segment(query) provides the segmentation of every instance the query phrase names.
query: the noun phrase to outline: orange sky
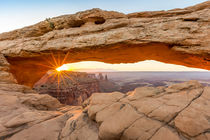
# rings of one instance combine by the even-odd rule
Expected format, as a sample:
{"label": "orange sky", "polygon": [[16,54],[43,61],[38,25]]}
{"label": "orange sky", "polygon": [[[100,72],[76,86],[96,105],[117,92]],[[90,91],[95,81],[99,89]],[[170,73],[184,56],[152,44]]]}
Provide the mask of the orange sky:
{"label": "orange sky", "polygon": [[143,61],[136,63],[129,63],[113,64],[109,64],[101,62],[93,61],[82,61],[82,62],[66,64],[57,69],[58,70],[82,70],[86,69],[91,70],[98,70],[103,69],[106,71],[114,70],[115,71],[206,71],[208,70],[193,68],[191,68],[180,65],[168,64],[152,60],[145,60],[147,61]]}

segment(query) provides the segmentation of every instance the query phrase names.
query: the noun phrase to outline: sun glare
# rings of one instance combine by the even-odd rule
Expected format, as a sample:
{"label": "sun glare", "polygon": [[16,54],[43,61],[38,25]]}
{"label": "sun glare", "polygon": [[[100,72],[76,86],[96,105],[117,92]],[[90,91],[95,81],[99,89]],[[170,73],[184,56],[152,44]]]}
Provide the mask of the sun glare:
{"label": "sun glare", "polygon": [[59,72],[62,71],[72,71],[73,69],[74,68],[69,65],[64,64],[64,65],[61,66],[55,69]]}
{"label": "sun glare", "polygon": [[105,71],[208,71],[206,70],[201,69],[186,67],[186,66],[171,64],[163,63],[158,61],[152,60],[147,60],[135,63],[128,63],[112,64],[108,64],[103,62],[91,61],[84,61],[73,63],[67,63],[65,64],[66,59],[68,59],[69,53],[69,51],[65,56],[65,57],[61,59],[60,54],[58,54],[57,53],[56,58],[53,53],[51,53],[52,59],[52,61],[46,60],[49,64],[49,65],[38,64],[52,69],[54,69],[57,74],[61,74],[62,72],[69,71],[93,72]]}
{"label": "sun glare", "polygon": [[147,60],[145,61],[138,62],[136,63],[127,63],[113,64],[109,64],[101,62],[93,61],[85,61],[73,63],[65,64],[55,69],[59,72],[64,71],[104,71],[208,71],[206,70],[201,69],[186,67],[186,66],[171,64],[164,63],[157,61],[151,60]]}
{"label": "sun glare", "polygon": [[168,64],[152,60],[148,60],[135,63],[128,63],[112,64],[108,64],[103,62],[91,61],[85,61],[73,63],[66,63],[66,60],[68,60],[69,52],[61,59],[60,54],[55,55],[51,52],[52,61],[51,61],[47,59],[44,60],[48,63],[47,65],[39,63],[38,65],[50,68],[52,70],[49,74],[48,76],[53,78],[52,79],[56,81],[57,81],[57,92],[59,93],[60,82],[62,82],[67,87],[65,79],[67,78],[72,80],[72,79],[71,75],[66,72],[69,71],[88,72],[100,72],[107,71],[105,72],[118,71],[175,71],[173,70],[180,71],[205,71],[205,70],[193,68],[190,68],[183,66],[171,64]]}

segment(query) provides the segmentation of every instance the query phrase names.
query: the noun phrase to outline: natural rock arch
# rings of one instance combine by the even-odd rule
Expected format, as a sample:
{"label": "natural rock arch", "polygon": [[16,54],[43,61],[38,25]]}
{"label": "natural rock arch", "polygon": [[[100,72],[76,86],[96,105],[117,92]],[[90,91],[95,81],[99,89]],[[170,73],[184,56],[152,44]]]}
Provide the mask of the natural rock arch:
{"label": "natural rock arch", "polygon": [[18,83],[26,85],[31,86],[43,76],[46,72],[46,71],[50,69],[51,63],[55,64],[53,57],[55,57],[56,61],[60,60],[64,60],[65,56],[69,56],[65,59],[65,63],[84,61],[100,61],[108,63],[132,63],[145,60],[155,60],[167,63],[177,64],[192,67],[207,69],[210,69],[209,61],[202,57],[198,55],[193,55],[185,53],[174,51],[167,45],[162,43],[150,43],[148,44],[139,44],[135,45],[125,44],[121,44],[108,47],[92,48],[88,49],[72,49],[67,52],[55,52],[50,54],[37,57],[28,58],[22,57],[24,58],[18,57],[7,57],[8,62],[11,64],[10,69],[11,73],[14,75],[18,82]]}
{"label": "natural rock arch", "polygon": [[101,61],[109,63],[132,62],[136,62],[144,60],[155,60],[167,63],[178,64],[191,67],[207,69],[208,71],[210,68],[210,57],[209,53],[210,45],[210,15],[205,13],[210,13],[210,1],[208,1],[198,5],[182,9],[177,9],[166,11],[146,12],[134,13],[126,15],[125,14],[111,11],[105,11],[98,9],[94,9],[70,15],[66,15],[57,17],[43,21],[34,25],[6,33],[0,34],[0,51],[7,59],[11,65],[10,69],[20,84],[32,86],[49,68],[40,65],[49,65],[49,63],[45,61],[46,59],[51,61],[51,52],[57,57],[64,58],[65,54],[69,52],[69,56],[66,60],[66,62],[74,62],[86,60],[92,60]]}

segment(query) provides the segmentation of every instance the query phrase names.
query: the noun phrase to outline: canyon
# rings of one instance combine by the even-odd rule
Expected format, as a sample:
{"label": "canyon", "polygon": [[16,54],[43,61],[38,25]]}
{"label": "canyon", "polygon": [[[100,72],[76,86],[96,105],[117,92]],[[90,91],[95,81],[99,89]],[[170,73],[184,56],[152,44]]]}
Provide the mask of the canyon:
{"label": "canyon", "polygon": [[109,92],[117,91],[121,88],[117,84],[113,82],[108,80],[106,76],[106,78],[100,73],[97,75],[93,73],[80,72],[72,71],[62,71],[58,72],[54,70],[51,70],[46,73],[39,81],[34,84],[33,88],[37,93],[42,94],[48,94],[54,97],[59,100],[62,104],[73,105],[82,105],[83,102],[94,93]]}
{"label": "canyon", "polygon": [[0,34],[0,139],[3,140],[76,140],[147,140],[184,140],[188,139],[197,140],[210,140],[210,87],[205,87],[196,81],[190,81],[176,84],[166,87],[140,87],[125,94],[119,92],[103,93],[94,93],[80,106],[72,106],[61,104],[57,99],[46,94],[39,94],[32,89],[33,85],[53,67],[67,63],[88,60],[100,61],[110,63],[131,63],[146,60],[155,60],[167,63],[177,64],[192,67],[210,70],[210,50],[210,0],[200,4],[182,9],[175,9],[167,11],[142,12],[132,13],[126,15],[118,12],[95,9],[85,11],[70,15],[64,15],[46,20],[31,26],[5,33]]}
{"label": "canyon", "polygon": [[40,94],[48,94],[54,97],[60,101],[61,103],[71,105],[82,105],[83,101],[90,97],[92,93],[99,92],[100,92],[99,83],[95,75],[91,74],[84,73],[78,72],[72,72],[64,71],[60,72],[60,76],[55,74],[58,72],[49,71],[37,82],[36,82],[33,88],[36,91]]}

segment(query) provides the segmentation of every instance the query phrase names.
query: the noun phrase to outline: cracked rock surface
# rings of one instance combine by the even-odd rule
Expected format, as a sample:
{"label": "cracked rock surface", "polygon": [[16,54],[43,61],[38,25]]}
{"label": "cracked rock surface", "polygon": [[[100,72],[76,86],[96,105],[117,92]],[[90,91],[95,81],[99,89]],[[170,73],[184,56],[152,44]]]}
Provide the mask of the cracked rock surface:
{"label": "cracked rock surface", "polygon": [[55,99],[47,95],[45,96],[29,92],[18,91],[0,90],[0,138],[4,139],[13,140],[25,139],[30,140],[40,140],[44,139],[49,140],[116,140],[160,140],[165,139],[178,140],[195,139],[200,140],[204,139],[208,140],[209,136],[210,123],[209,122],[210,112],[209,95],[210,87],[203,87],[196,81],[190,81],[184,83],[176,84],[166,88],[162,87],[152,88],[154,87],[144,87],[138,88],[131,92],[125,94],[117,92],[109,93],[94,93],[89,99],[84,102],[83,107],[66,106],[62,105]]}
{"label": "cracked rock surface", "polygon": [[[2,55],[0,61],[1,72],[6,73],[12,76],[5,80],[4,77],[0,79],[0,137],[1,140],[59,140],[169,140],[209,140],[210,136],[210,102],[210,87],[204,87],[196,81],[190,81],[183,83],[175,84],[168,87],[140,87],[126,94],[118,92],[106,93],[95,93],[83,103],[83,106],[68,106],[60,104],[58,100],[48,95],[42,94],[38,94],[27,86],[19,85],[9,71],[9,64]],[[5,75],[0,73],[0,77]]]}
{"label": "cracked rock surface", "polygon": [[[126,95],[118,93],[113,93],[99,94],[95,93],[84,103],[85,109],[91,120],[92,120],[98,124],[98,135],[100,139],[105,140],[114,140],[118,139],[127,140],[146,140],[150,139],[154,140],[171,139],[176,140],[193,139],[198,136],[205,134],[210,127],[210,123],[208,122],[209,110],[205,110],[206,106],[210,106],[204,101],[208,99],[209,88],[204,88],[196,81],[191,81],[179,84],[176,84],[166,88],[162,87],[143,87],[137,88],[132,92],[127,93]],[[108,98],[115,96],[115,97],[115,101],[114,98]],[[191,110],[197,107],[194,111]],[[116,96],[118,94],[118,99]]]}
{"label": "cracked rock surface", "polygon": [[2,55],[0,64],[2,71],[12,76],[8,79],[0,78],[0,140],[20,140],[24,139],[29,140],[111,140],[169,140],[186,140],[190,139],[195,140],[209,140],[210,136],[210,102],[210,87],[204,87],[196,81],[191,81],[172,85],[168,87],[140,87],[131,92],[124,94],[119,92],[105,93],[95,93],[83,103],[83,106],[68,106],[60,104],[58,100],[48,95],[42,94],[37,94],[36,92],[25,86],[17,84],[15,79],[9,71],[9,65],[4,57]]}
{"label": "cracked rock surface", "polygon": [[30,91],[25,92],[21,91],[13,91],[7,90],[7,85],[0,92],[0,138],[7,140],[18,140],[22,139],[33,140],[114,140],[183,140],[191,139],[200,140],[209,140],[210,121],[209,123],[210,112],[209,95],[210,87],[204,87],[196,81],[190,81],[188,82],[176,84],[169,87],[159,87],[155,88],[151,87],[143,87],[137,88],[133,91],[125,94],[119,92],[107,93],[96,93],[94,94],[84,102],[83,107],[67,106],[62,105],[54,98],[47,95],[40,95]]}

